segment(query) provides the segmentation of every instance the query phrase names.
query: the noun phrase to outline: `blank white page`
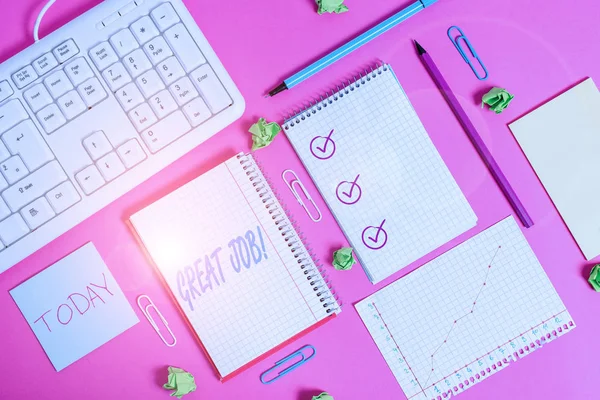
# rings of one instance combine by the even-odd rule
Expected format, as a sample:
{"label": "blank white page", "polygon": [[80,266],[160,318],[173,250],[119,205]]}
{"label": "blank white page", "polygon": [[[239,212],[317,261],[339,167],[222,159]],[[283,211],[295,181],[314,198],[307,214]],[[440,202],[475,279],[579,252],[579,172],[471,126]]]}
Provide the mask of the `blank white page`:
{"label": "blank white page", "polygon": [[600,253],[600,208],[597,200],[600,196],[600,159],[597,154],[600,147],[600,94],[591,77],[576,86],[509,125],[511,130],[572,234],[587,260],[594,258]]}
{"label": "blank white page", "polygon": [[[130,219],[138,235],[175,297],[216,367],[222,378],[228,375],[330,315],[338,311],[339,307],[302,244],[297,239],[295,232],[251,156],[242,156],[233,158],[185,185],[133,215]],[[290,245],[297,249],[293,254]]]}
{"label": "blank white page", "polygon": [[432,399],[445,398],[463,391],[575,327],[572,319],[512,216],[482,232],[401,279],[356,304],[356,308],[374,340],[408,399]]}
{"label": "blank white page", "polygon": [[476,225],[477,218],[432,142],[390,67],[386,65],[355,84],[286,123],[285,132],[358,256],[371,281],[377,283]]}

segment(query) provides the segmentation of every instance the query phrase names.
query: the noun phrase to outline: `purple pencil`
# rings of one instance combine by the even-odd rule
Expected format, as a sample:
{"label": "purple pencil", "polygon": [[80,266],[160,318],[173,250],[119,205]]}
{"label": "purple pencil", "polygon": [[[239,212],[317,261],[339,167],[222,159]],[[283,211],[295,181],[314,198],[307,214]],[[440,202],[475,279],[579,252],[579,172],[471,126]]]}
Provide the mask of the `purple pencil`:
{"label": "purple pencil", "polygon": [[431,57],[421,45],[415,41],[416,48],[431,76],[446,99],[454,113],[466,132],[477,151],[518,216],[523,224],[527,228],[533,226],[533,222],[513,189],[497,163],[457,99]]}

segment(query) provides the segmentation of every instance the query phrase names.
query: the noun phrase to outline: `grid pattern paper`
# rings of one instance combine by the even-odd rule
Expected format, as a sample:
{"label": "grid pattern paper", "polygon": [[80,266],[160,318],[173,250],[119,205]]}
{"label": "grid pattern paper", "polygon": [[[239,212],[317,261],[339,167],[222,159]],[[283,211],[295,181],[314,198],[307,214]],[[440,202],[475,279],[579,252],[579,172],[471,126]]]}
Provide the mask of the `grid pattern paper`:
{"label": "grid pattern paper", "polygon": [[[310,257],[302,257],[306,269],[302,270],[293,254],[303,254],[307,251],[301,243],[295,243],[295,233],[285,214],[269,214],[269,210],[276,211],[282,209],[250,156],[236,156],[166,196],[132,216],[131,221],[147,250],[165,279],[222,377],[226,376],[340,309],[328,288],[321,284],[322,280]],[[236,254],[231,246],[233,240],[243,238],[248,246],[250,266],[242,265],[236,273]],[[209,262],[216,271],[211,280],[207,279]],[[279,229],[282,225],[288,229],[287,242]],[[241,160],[248,160],[249,170],[243,170]],[[324,302],[315,294],[314,287],[318,287]],[[309,281],[303,270],[311,271]],[[291,253],[290,241],[297,250]],[[259,198],[258,187],[265,196]],[[210,257],[216,250],[219,257]],[[254,178],[251,182],[247,172]]]}
{"label": "grid pattern paper", "polygon": [[511,216],[463,243],[405,277],[356,304],[356,308],[374,340],[408,399],[442,399],[463,391],[575,327],[572,319],[512,216]]}
{"label": "grid pattern paper", "polygon": [[477,218],[432,142],[390,67],[385,65],[356,83],[293,118],[286,123],[285,132],[358,256],[364,269],[372,282],[377,283],[476,225]]}

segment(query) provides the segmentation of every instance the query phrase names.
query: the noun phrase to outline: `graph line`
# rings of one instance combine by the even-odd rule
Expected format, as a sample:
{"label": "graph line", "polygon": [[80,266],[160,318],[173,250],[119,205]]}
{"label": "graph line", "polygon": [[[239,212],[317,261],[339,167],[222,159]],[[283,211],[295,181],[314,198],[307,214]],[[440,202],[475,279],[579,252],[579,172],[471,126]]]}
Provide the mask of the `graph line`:
{"label": "graph line", "polygon": [[454,329],[457,325],[459,321],[473,314],[479,298],[483,291],[486,286],[487,280],[493,263],[497,255],[501,248],[499,245],[492,258],[488,264],[488,266],[484,280],[472,304],[470,311],[461,316],[454,320],[452,325],[445,338],[431,355],[431,370],[427,379],[424,384],[425,388],[432,377],[434,370],[435,356],[446,343]]}

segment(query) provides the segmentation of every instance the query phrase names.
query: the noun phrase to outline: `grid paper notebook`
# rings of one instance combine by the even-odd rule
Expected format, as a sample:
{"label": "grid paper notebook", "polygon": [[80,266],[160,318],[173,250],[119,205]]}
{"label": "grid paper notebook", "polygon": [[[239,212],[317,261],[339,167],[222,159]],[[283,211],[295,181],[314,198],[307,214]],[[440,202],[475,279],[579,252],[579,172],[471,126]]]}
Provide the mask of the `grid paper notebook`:
{"label": "grid paper notebook", "polygon": [[251,155],[238,155],[183,186],[133,215],[130,221],[143,246],[160,272],[222,379],[230,377],[298,335],[321,324],[341,310],[319,267],[313,261]]}
{"label": "grid paper notebook", "polygon": [[575,324],[512,216],[498,223],[392,284],[356,304],[356,308],[374,340],[408,399],[443,399],[463,391],[574,328]]}
{"label": "grid paper notebook", "polygon": [[477,218],[432,142],[389,65],[384,65],[322,101],[286,121],[283,129],[354,249],[372,283],[377,283],[476,225]]}

